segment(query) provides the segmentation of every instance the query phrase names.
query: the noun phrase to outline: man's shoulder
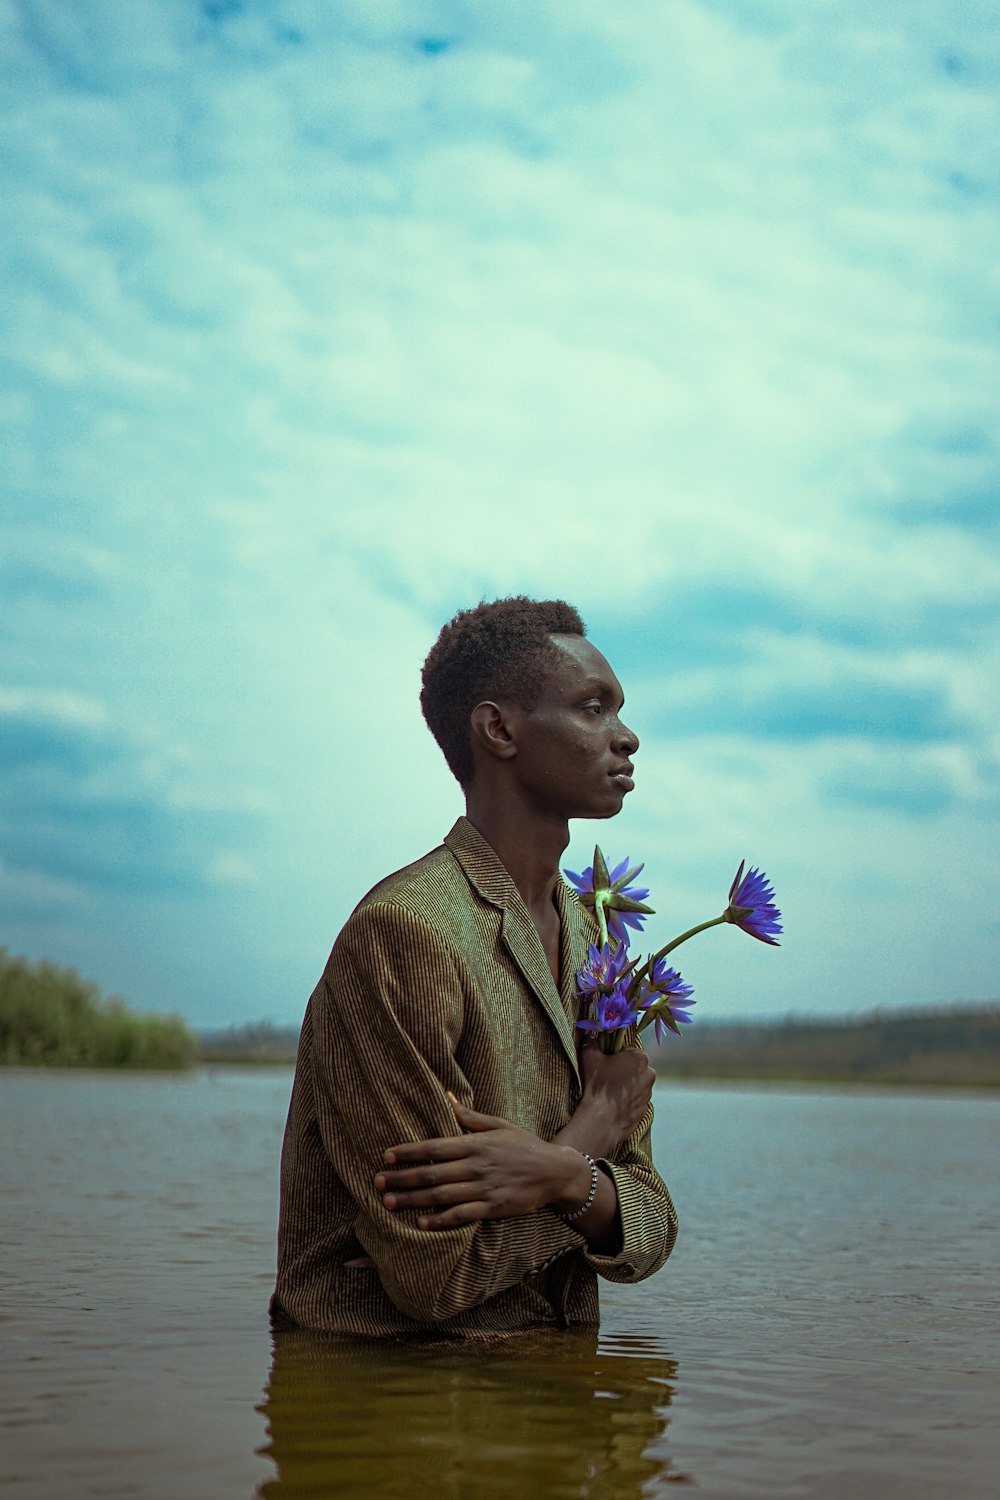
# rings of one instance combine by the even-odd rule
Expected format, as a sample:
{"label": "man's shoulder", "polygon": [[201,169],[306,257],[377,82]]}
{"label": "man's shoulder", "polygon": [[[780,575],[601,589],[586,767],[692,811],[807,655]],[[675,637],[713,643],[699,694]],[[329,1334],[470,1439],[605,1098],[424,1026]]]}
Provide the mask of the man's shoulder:
{"label": "man's shoulder", "polygon": [[458,861],[443,843],[409,864],[383,878],[364,895],[354,910],[357,914],[376,906],[394,906],[415,910],[421,910],[443,900],[452,900],[469,890]]}
{"label": "man's shoulder", "polygon": [[368,891],[355,908],[352,919],[376,909],[394,908],[426,915],[431,922],[452,919],[460,909],[470,911],[483,906],[507,908],[519,900],[511,878],[491,846],[465,817],[460,817],[440,845],[420,858],[387,876]]}
{"label": "man's shoulder", "polygon": [[483,924],[487,908],[465,875],[461,863],[445,844],[380,880],[359,901],[336,938],[328,963],[335,964],[359,953],[392,952],[401,958],[436,953],[440,959],[446,954],[470,956],[486,941]]}

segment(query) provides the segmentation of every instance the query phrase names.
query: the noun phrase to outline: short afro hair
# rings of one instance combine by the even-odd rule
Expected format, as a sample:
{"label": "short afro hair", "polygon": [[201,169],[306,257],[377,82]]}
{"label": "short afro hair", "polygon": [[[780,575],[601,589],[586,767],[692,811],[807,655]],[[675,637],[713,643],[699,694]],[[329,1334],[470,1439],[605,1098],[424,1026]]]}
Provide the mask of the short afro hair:
{"label": "short afro hair", "polygon": [[577,610],[562,600],[534,600],[524,596],[511,596],[459,611],[442,629],[423,666],[421,700],[422,713],[451,770],[464,789],[471,782],[474,770],[469,727],[470,713],[479,702],[507,698],[530,709],[542,688],[547,668],[555,663],[556,651],[549,637],[553,634],[586,635],[585,626]]}

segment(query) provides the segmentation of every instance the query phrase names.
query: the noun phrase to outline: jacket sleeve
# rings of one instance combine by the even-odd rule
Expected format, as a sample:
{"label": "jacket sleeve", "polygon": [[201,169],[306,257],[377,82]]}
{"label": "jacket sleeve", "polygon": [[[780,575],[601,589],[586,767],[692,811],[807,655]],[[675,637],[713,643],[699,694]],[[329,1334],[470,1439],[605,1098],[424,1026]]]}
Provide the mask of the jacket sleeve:
{"label": "jacket sleeve", "polygon": [[415,1211],[387,1211],[373,1185],[387,1149],[402,1142],[461,1134],[445,1095],[446,1089],[468,1098],[471,1091],[456,1056],[462,1028],[463,996],[469,986],[460,955],[423,917],[394,904],[371,902],[355,912],[338,938],[313,1008],[313,1048],[318,1122],[326,1153],[359,1208],[354,1235],[374,1262],[388,1296],[405,1315],[428,1324],[452,1317],[517,1283],[551,1257],[584,1244],[582,1237],[550,1210],[434,1231],[418,1229]]}
{"label": "jacket sleeve", "polygon": [[599,1275],[608,1280],[622,1283],[639,1282],[659,1270],[673,1249],[678,1229],[677,1215],[668,1190],[652,1162],[650,1141],[653,1113],[651,1104],[637,1130],[600,1163],[613,1179],[617,1190],[623,1244],[615,1257],[586,1253],[584,1259]]}

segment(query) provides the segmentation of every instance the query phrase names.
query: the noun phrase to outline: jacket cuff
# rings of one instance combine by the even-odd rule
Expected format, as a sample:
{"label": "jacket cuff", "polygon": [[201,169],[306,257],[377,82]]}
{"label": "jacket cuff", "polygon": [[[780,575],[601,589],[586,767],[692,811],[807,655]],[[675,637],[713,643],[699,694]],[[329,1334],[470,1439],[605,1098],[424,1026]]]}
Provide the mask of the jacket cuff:
{"label": "jacket cuff", "polygon": [[614,1257],[585,1251],[583,1258],[596,1273],[609,1281],[624,1283],[640,1281],[658,1269],[666,1260],[676,1234],[676,1223],[665,1224],[661,1205],[652,1203],[648,1190],[639,1184],[627,1169],[603,1158],[597,1163],[613,1180],[617,1191],[622,1235],[622,1248]]}

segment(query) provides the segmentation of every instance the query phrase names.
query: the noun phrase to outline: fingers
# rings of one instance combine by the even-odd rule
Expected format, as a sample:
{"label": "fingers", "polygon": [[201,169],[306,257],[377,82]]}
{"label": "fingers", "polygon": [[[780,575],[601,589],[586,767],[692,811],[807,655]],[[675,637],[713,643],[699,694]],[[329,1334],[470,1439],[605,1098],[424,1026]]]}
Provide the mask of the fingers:
{"label": "fingers", "polygon": [[458,1122],[468,1131],[482,1131],[501,1128],[510,1123],[500,1118],[484,1114],[462,1104],[454,1093],[449,1090],[446,1095]]}
{"label": "fingers", "polygon": [[[501,1202],[509,1193],[496,1190],[496,1175],[490,1171],[498,1151],[511,1153],[510,1135],[517,1137],[513,1145],[524,1155],[520,1137],[538,1147],[538,1141],[503,1119],[485,1114],[463,1105],[450,1090],[446,1096],[464,1135],[403,1143],[384,1152],[384,1168],[375,1175],[374,1185],[388,1211],[435,1209],[434,1213],[423,1213],[416,1222],[421,1229],[445,1229],[481,1219],[508,1216],[512,1210]],[[501,1173],[501,1184],[508,1179]]]}
{"label": "fingers", "polygon": [[475,1174],[468,1158],[457,1161],[430,1165],[425,1163],[415,1167],[382,1171],[376,1174],[374,1181],[376,1189],[380,1192],[390,1191],[394,1192],[436,1187],[466,1180]]}
{"label": "fingers", "polygon": [[468,1154],[468,1145],[461,1136],[455,1136],[418,1142],[402,1143],[386,1151],[383,1159],[387,1166],[416,1163],[441,1162],[456,1159]]}
{"label": "fingers", "polygon": [[480,1200],[483,1185],[466,1181],[400,1191],[393,1190],[385,1192],[382,1200],[385,1207],[391,1211],[431,1209],[441,1213],[460,1204]]}
{"label": "fingers", "polygon": [[482,1197],[483,1183],[468,1180],[469,1162],[449,1164],[376,1174],[375,1187],[381,1193],[383,1205],[390,1211],[433,1209],[435,1213],[422,1215],[417,1222],[421,1229],[442,1229],[492,1216],[494,1212]]}
{"label": "fingers", "polygon": [[[462,1138],[453,1136],[422,1141],[402,1143],[387,1150],[383,1159],[388,1166],[403,1163],[450,1160],[467,1154],[467,1144]],[[465,1106],[449,1091],[447,1096],[457,1120],[464,1130],[471,1132],[482,1132],[509,1127],[509,1122],[500,1118],[481,1113]]]}
{"label": "fingers", "polygon": [[441,1230],[458,1227],[471,1222],[501,1216],[484,1201],[471,1201],[459,1204],[443,1212],[433,1215],[421,1215],[417,1221],[419,1228],[425,1230]]}

